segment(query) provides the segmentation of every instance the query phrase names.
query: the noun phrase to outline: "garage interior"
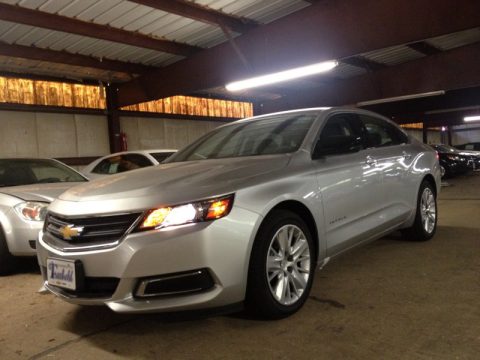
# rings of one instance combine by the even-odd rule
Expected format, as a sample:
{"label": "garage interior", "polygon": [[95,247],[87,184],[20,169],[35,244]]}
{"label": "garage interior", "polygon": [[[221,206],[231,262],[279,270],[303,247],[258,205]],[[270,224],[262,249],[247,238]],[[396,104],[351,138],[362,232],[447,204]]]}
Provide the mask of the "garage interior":
{"label": "garage interior", "polygon": [[[456,145],[480,141],[480,122],[466,122],[464,117],[480,115],[480,1],[420,0],[413,2],[359,0],[131,0],[0,0],[0,157],[54,157],[79,170],[97,157],[126,149],[181,148],[219,125],[249,116],[300,108],[327,106],[355,106],[377,112],[400,124],[411,135],[426,143]],[[477,358],[480,351],[479,269],[480,199],[478,195],[479,175],[475,173],[449,180],[439,197],[439,226],[435,239],[426,243],[409,243],[392,236],[345,254],[317,273],[310,298],[302,310],[290,318],[275,322],[263,322],[240,315],[210,316],[191,314],[126,316],[112,313],[108,308],[83,308],[62,302],[51,295],[36,292],[42,283],[35,263],[26,262],[15,275],[0,278],[1,299],[0,358],[163,358],[393,358],[426,359]],[[224,88],[230,82],[330,60],[339,62],[331,72],[232,93]]]}

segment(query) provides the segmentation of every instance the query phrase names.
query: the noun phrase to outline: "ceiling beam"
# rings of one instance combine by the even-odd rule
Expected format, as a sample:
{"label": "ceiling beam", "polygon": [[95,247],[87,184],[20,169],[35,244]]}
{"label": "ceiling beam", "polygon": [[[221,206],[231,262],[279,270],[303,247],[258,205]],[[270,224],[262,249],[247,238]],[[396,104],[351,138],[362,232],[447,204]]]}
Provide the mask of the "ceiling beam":
{"label": "ceiling beam", "polygon": [[10,78],[19,78],[33,80],[44,81],[59,82],[75,84],[92,85],[98,86],[99,81],[94,79],[76,79],[59,76],[41,75],[40,74],[26,73],[3,71],[0,70],[0,76]]}
{"label": "ceiling beam", "polygon": [[184,60],[180,61],[120,86],[119,91],[119,103],[125,105],[222,86],[229,82],[253,76],[333,59],[340,59],[394,45],[410,43],[432,37],[480,26],[480,1],[458,0],[453,10],[451,0],[418,0],[413,3],[393,0],[378,1],[374,0],[336,0],[334,1],[321,1],[269,24],[261,26],[235,38],[235,42],[248,62],[248,67],[236,56],[230,44],[225,43],[200,52]]}
{"label": "ceiling beam", "polygon": [[430,111],[446,111],[450,109],[455,109],[473,106],[480,106],[480,87],[468,87],[470,88],[457,89],[448,91],[443,95],[434,96],[414,99],[394,102],[375,104],[366,106],[362,106],[362,108],[377,112],[387,116],[398,116],[423,113]]}
{"label": "ceiling beam", "polygon": [[130,63],[107,59],[98,59],[88,56],[78,54],[74,54],[62,51],[58,51],[11,44],[0,43],[0,55],[49,62],[99,69],[134,74],[141,74],[155,69],[152,67],[139,64]]}
{"label": "ceiling beam", "polygon": [[478,86],[480,85],[480,67],[478,67],[478,58],[480,58],[480,42],[472,45],[462,47],[381,70],[323,86],[315,90],[310,89],[307,93],[293,93],[278,101],[264,104],[265,112],[307,107],[344,105],[355,104],[362,101],[375,100],[414,94],[420,94],[435,91],[457,89]]}
{"label": "ceiling beam", "polygon": [[239,33],[245,33],[257,26],[257,23],[251,20],[240,18],[218,11],[204,7],[192,2],[183,0],[131,0],[134,2],[163,11],[192,19],[198,21],[222,27],[227,27],[232,30]]}
{"label": "ceiling beam", "polygon": [[423,122],[427,127],[434,127],[447,126],[467,124],[466,123],[463,118],[466,116],[478,115],[480,111],[476,110],[461,110],[450,113],[430,114],[415,114],[399,116],[392,119],[399,124],[403,124]]}
{"label": "ceiling beam", "polygon": [[0,3],[0,20],[8,21],[63,32],[130,45],[183,56],[189,56],[201,49],[198,47],[157,38],[150,37],[139,33],[131,32],[116,28],[83,21],[76,19],[25,8],[18,6]]}

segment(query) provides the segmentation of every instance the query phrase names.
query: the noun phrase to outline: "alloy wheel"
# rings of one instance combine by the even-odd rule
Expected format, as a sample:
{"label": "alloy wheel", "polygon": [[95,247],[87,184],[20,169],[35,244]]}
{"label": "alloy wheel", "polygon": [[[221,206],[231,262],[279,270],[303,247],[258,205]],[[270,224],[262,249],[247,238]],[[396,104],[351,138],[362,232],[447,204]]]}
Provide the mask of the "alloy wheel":
{"label": "alloy wheel", "polygon": [[298,227],[294,225],[289,224],[283,226],[276,232],[271,241],[267,254],[266,273],[270,291],[275,300],[284,305],[291,305],[297,302],[302,296],[307,286],[310,275],[311,260],[310,259],[310,247],[306,237],[302,230]]}
{"label": "alloy wheel", "polygon": [[426,232],[430,234],[434,231],[436,222],[436,206],[434,194],[430,188],[426,187],[422,194],[420,206],[421,208],[421,215],[423,227]]}

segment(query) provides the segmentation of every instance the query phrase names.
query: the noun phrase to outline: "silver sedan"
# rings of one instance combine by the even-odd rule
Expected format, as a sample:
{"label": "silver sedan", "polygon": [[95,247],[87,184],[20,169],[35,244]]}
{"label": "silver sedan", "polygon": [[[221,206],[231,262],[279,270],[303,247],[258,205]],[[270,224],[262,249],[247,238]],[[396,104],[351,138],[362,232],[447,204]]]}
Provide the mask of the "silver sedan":
{"label": "silver sedan", "polygon": [[87,180],[74,170],[55,160],[49,159],[0,159],[0,275],[9,274],[15,267],[14,256],[35,256],[36,241],[39,232],[42,228],[48,204],[56,197],[69,188]]}
{"label": "silver sedan", "polygon": [[175,154],[166,164],[94,181],[68,190],[50,205],[43,233],[39,237],[38,256],[46,288],[67,301],[82,305],[105,304],[116,312],[154,312],[244,305],[251,312],[266,318],[280,318],[296,312],[308,298],[316,268],[347,250],[400,229],[409,240],[429,240],[435,233],[437,221],[436,197],[440,189],[440,171],[436,153],[430,148],[410,137],[393,123],[373,113],[356,109],[323,108],[278,113],[243,120],[217,128]]}

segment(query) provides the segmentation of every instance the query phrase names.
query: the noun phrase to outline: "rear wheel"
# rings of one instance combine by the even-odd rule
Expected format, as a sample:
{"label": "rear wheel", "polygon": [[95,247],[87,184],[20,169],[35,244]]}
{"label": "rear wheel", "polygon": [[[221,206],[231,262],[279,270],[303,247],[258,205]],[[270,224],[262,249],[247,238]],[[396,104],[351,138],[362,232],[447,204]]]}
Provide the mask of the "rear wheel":
{"label": "rear wheel", "polygon": [[2,275],[6,275],[10,274],[13,270],[15,261],[14,257],[10,254],[2,228],[0,226],[0,276]]}
{"label": "rear wheel", "polygon": [[441,177],[442,179],[446,177],[446,170],[444,166],[440,165]]}
{"label": "rear wheel", "polygon": [[313,279],[315,259],[315,251],[312,238],[309,229],[300,217],[294,213],[286,210],[274,210],[266,219],[262,225],[256,237],[250,261],[246,300],[246,306],[248,311],[260,317],[274,319],[288,316],[299,310],[308,297]]}
{"label": "rear wheel", "polygon": [[421,185],[419,190],[415,220],[414,224],[409,228],[402,231],[405,238],[409,240],[424,241],[431,239],[434,235],[436,231],[438,214],[437,209],[436,196],[434,186],[428,181],[424,180]]}

